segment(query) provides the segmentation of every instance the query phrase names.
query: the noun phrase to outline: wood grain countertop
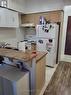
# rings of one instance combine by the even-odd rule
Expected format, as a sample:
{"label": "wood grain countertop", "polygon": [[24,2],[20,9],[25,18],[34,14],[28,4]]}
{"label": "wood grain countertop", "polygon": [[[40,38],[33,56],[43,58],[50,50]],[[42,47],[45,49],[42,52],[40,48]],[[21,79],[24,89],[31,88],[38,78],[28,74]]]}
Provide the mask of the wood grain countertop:
{"label": "wood grain countertop", "polygon": [[43,52],[33,51],[26,50],[25,52],[14,50],[12,49],[0,48],[0,54],[1,56],[10,58],[23,61],[25,62],[30,61],[34,58],[36,58],[36,61],[39,61],[42,57],[46,56],[47,52]]}

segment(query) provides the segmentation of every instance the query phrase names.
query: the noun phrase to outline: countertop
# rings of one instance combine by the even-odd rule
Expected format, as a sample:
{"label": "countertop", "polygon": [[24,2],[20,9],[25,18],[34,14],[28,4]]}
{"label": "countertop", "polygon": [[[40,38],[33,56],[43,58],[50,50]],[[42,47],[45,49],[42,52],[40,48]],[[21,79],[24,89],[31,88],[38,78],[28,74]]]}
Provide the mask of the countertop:
{"label": "countertop", "polygon": [[0,54],[1,56],[10,58],[20,60],[26,62],[30,61],[34,58],[36,58],[36,62],[40,60],[42,57],[46,56],[47,52],[43,52],[33,51],[29,50],[31,51],[27,50],[24,52],[11,49],[1,48],[0,49]]}

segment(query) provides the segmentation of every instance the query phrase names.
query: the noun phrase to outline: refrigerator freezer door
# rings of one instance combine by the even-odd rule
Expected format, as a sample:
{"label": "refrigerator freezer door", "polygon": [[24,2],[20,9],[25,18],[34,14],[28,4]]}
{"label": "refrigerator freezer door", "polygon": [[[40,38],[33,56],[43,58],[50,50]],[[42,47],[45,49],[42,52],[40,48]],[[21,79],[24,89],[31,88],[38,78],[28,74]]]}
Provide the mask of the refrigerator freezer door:
{"label": "refrigerator freezer door", "polygon": [[52,24],[52,28],[49,29],[48,32],[44,30],[47,30],[47,28],[43,29],[42,25],[37,25],[36,29],[36,33],[37,37],[50,38],[55,38],[58,32],[58,28],[59,28],[57,24]]}

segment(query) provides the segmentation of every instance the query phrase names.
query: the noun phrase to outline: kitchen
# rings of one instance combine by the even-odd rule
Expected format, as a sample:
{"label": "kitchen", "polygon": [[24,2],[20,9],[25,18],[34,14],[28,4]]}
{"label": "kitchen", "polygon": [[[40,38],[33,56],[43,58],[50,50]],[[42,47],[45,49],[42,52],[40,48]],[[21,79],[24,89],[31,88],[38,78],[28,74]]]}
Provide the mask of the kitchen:
{"label": "kitchen", "polygon": [[[44,3],[42,0],[42,2],[39,0],[39,4],[40,2],[43,7],[41,8],[39,7],[38,2],[37,0],[36,2],[33,0],[28,1],[22,0],[14,0],[16,1],[10,0],[1,0],[0,5],[1,5],[0,10],[0,15],[1,19],[0,24],[0,42],[2,46],[2,47],[6,45],[7,43],[6,49],[12,48],[11,49],[15,50],[19,48],[20,51],[22,48],[25,53],[25,50],[26,52],[27,46],[29,50],[28,52],[32,49],[33,52],[30,54],[35,57],[36,55],[36,51],[35,53],[36,49],[37,45],[36,46],[37,41],[35,40],[37,40],[36,35],[36,26],[40,24],[40,16],[45,17],[45,18],[48,22],[48,24],[50,19],[51,23],[59,23],[60,27],[60,33],[58,37],[59,37],[58,42],[59,40],[59,44],[58,48],[59,46],[58,57],[58,62],[61,61],[71,62],[71,56],[69,54],[65,54],[64,52],[65,48],[64,48],[65,46],[66,32],[65,33],[61,31],[66,31],[66,23],[65,25],[63,22],[63,18],[65,19],[64,20],[67,24],[67,20],[65,20],[66,18],[68,18],[66,17],[71,15],[70,13],[70,9],[66,8],[68,7],[63,7],[69,5],[70,5],[71,2],[68,0],[69,1],[64,1],[62,0],[58,1],[54,0],[54,2],[44,0],[46,1]],[[0,51],[0,55],[4,57],[11,57],[8,59],[9,58],[4,58],[4,62],[8,63],[10,66],[10,62],[13,63],[18,63],[17,61],[18,58],[19,60],[19,57],[14,56],[15,59],[12,60],[13,56],[9,54],[9,56],[6,51],[6,55],[4,51],[3,56],[1,52]],[[44,92],[43,89],[45,89],[47,85],[46,86],[47,82],[42,88],[42,90],[40,91],[37,92],[41,94],[42,95],[41,93]],[[23,46],[24,47],[26,47],[26,49],[25,48],[23,49],[22,46],[19,47],[20,41],[24,41]],[[54,71],[53,72],[52,70],[53,74],[56,68],[52,68],[55,66],[49,66],[50,70],[52,69],[50,68],[54,69]],[[42,57],[43,56],[41,53],[37,55],[39,56],[41,54],[41,59]],[[47,59],[49,55],[47,51],[47,57]],[[40,88],[42,87],[40,86],[39,86],[41,83],[38,86]],[[36,95],[34,94],[33,93],[30,95]],[[47,61],[47,66],[48,64],[48,59]],[[69,13],[67,12],[69,9]],[[48,65],[46,68],[48,69]],[[46,53],[43,54],[45,55],[46,55]],[[63,30],[61,29],[65,29],[65,30]],[[41,43],[43,42],[41,41],[40,41]],[[40,72],[39,75],[41,75]],[[49,76],[47,75],[46,75],[47,77]],[[3,52],[2,49],[1,51]],[[12,53],[13,55],[13,50]],[[29,84],[28,81],[27,83]],[[35,94],[38,95],[40,94]],[[28,39],[28,43],[27,41]],[[16,64],[18,65],[20,64]],[[57,63],[56,65],[58,65]],[[13,93],[12,95],[14,95]],[[26,95],[25,93],[24,95]],[[31,43],[33,44],[30,44]],[[38,70],[37,71],[38,73]],[[38,81],[37,82],[38,84]]]}

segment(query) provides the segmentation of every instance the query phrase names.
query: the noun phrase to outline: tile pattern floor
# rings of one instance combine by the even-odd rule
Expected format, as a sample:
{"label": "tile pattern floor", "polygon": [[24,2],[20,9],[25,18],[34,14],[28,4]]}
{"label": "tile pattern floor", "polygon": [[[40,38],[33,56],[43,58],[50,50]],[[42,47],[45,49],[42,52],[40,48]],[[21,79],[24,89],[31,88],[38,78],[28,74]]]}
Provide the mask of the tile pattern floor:
{"label": "tile pattern floor", "polygon": [[50,81],[51,78],[55,71],[58,64],[57,64],[53,67],[55,68],[46,67],[46,72],[45,81],[44,88],[43,86],[41,93],[40,91],[40,95],[44,95],[43,94],[47,86]]}

